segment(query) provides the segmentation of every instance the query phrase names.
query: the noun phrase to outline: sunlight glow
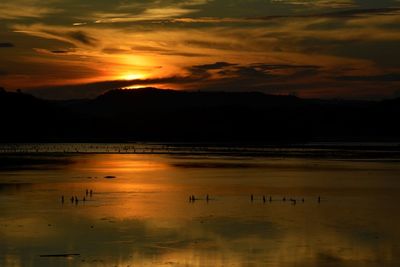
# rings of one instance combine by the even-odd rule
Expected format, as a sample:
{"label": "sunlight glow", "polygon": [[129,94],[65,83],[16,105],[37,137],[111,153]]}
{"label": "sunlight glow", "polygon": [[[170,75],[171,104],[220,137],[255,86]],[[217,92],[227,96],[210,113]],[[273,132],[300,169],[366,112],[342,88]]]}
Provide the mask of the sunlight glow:
{"label": "sunlight glow", "polygon": [[122,75],[121,74],[120,79],[125,80],[138,80],[146,78],[144,74],[136,73],[127,73]]}
{"label": "sunlight glow", "polygon": [[134,85],[132,86],[123,87],[120,89],[131,90],[145,88],[148,86],[138,85]]}

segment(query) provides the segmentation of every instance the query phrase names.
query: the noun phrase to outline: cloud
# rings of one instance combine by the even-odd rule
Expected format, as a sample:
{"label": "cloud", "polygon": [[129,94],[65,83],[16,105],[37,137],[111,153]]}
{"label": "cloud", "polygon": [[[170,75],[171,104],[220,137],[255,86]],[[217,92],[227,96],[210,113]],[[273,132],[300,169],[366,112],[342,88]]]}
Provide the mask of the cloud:
{"label": "cloud", "polygon": [[[342,9],[334,11],[326,12],[326,9],[317,9],[316,11],[303,13],[289,12],[283,15],[276,15],[236,17],[196,17],[184,16],[199,11],[195,9],[173,8],[160,8],[148,9],[139,14],[123,13],[110,13],[100,12],[92,14],[90,20],[92,20],[96,23],[133,23],[170,24],[176,24],[180,23],[189,24],[255,24],[264,23],[267,21],[285,19],[299,19],[322,18],[345,18],[349,19],[354,18],[362,18],[366,16],[394,16],[399,15],[400,8],[396,7],[387,7],[383,8],[372,8]],[[73,23],[77,26],[82,25],[86,25],[86,23]]]}
{"label": "cloud", "polygon": [[194,9],[191,9],[179,7],[166,7],[162,8],[151,8],[146,10],[141,16],[145,18],[146,19],[153,19],[177,17],[185,15],[196,12],[198,10]]}
{"label": "cloud", "polygon": [[365,17],[367,15],[381,15],[385,16],[392,15],[399,15],[400,8],[396,7],[388,7],[384,8],[376,8],[362,9],[364,8],[345,10],[328,13],[323,13],[319,15],[315,15],[317,16],[336,17],[357,17],[361,16]]}
{"label": "cloud", "polygon": [[87,25],[87,22],[76,22],[71,25],[75,26],[82,26]]}
{"label": "cloud", "polygon": [[233,66],[237,65],[235,64],[234,64],[226,62],[214,62],[216,63],[208,64],[193,66],[192,69],[210,70],[221,69],[222,69],[226,67]]}
{"label": "cloud", "polygon": [[94,98],[101,94],[113,89],[117,89],[130,87],[135,86],[148,86],[158,84],[187,84],[191,83],[200,82],[200,80],[196,77],[186,77],[170,76],[172,77],[158,78],[152,79],[122,80],[104,81],[91,83],[60,86],[52,86],[36,88],[32,88],[29,92],[36,96],[41,97],[47,99],[71,99]]}
{"label": "cloud", "polygon": [[[146,53],[150,53],[162,55],[181,56],[186,57],[200,57],[207,56],[203,53],[195,53],[191,52],[179,51],[158,46],[151,46],[139,45],[135,45],[131,47],[133,51],[142,53],[144,52]],[[118,51],[118,49],[113,49],[110,51]],[[109,51],[111,50],[107,50],[105,51]]]}
{"label": "cloud", "polygon": [[11,48],[16,46],[12,43],[6,42],[4,43],[0,43],[0,48]]}
{"label": "cloud", "polygon": [[[289,94],[294,92],[304,97],[314,97],[318,96],[335,97],[346,95],[350,98],[355,97],[377,97],[374,82],[380,82],[381,94],[391,95],[395,92],[394,87],[383,86],[382,82],[400,82],[400,74],[365,76],[353,76],[333,77],[329,76],[330,71],[318,65],[280,64],[257,63],[247,64],[242,64],[226,62],[216,62],[207,64],[189,66],[186,70],[186,75],[160,78],[128,80],[115,80],[64,86],[54,86],[37,88],[31,91],[34,95],[45,98],[54,99],[93,98],[111,89],[124,88],[137,88],[145,86],[151,86],[156,87],[170,85],[174,88],[203,90],[208,91],[259,91],[271,94]],[[354,86],[354,81],[360,81],[359,85]]]}
{"label": "cloud", "polygon": [[390,73],[381,75],[361,76],[347,76],[335,77],[336,80],[347,81],[352,81],[357,82],[361,81],[368,82],[399,82],[400,80],[400,73]]}
{"label": "cloud", "polygon": [[353,7],[357,6],[355,2],[356,1],[350,0],[271,0],[272,3],[286,4],[300,6],[312,7],[323,8],[344,8]]}
{"label": "cloud", "polygon": [[321,12],[321,10],[318,12],[303,14],[274,15],[254,17],[247,18],[247,20],[252,21],[259,22],[263,20],[269,21],[269,20],[292,19],[308,19],[325,18],[329,18],[333,19],[336,18],[345,19],[364,18],[372,16],[396,16],[400,15],[400,8],[396,7],[388,7],[384,8],[368,8],[348,9],[330,12]]}
{"label": "cloud", "polygon": [[48,55],[72,55],[77,52],[73,49],[65,49],[50,50],[39,48],[34,48],[34,52],[35,51],[38,53]]}
{"label": "cloud", "polygon": [[51,53],[56,54],[66,54],[70,52],[71,51],[61,50],[52,50]]}
{"label": "cloud", "polygon": [[[82,6],[82,10],[76,10],[77,4],[73,1],[59,6],[56,1],[47,5],[63,7],[65,17],[44,19],[39,23],[32,23],[31,19],[8,23],[14,32],[20,33],[25,47],[35,48],[30,53],[18,54],[20,49],[11,49],[15,56],[21,56],[24,62],[35,61],[35,67],[7,70],[29,78],[13,80],[20,88],[23,80],[27,87],[38,86],[31,80],[38,79],[47,85],[86,83],[103,80],[117,80],[135,77],[142,80],[165,82],[162,87],[183,88],[232,88],[245,87],[274,89],[278,91],[293,88],[305,91],[315,89],[338,90],[339,85],[354,84],[351,79],[373,76],[380,73],[397,73],[396,48],[400,39],[398,28],[400,21],[400,8],[387,4],[364,4],[357,1],[267,1],[260,0],[244,1],[187,1],[175,0],[167,1],[150,0],[146,1],[123,1],[119,4],[104,1]],[[50,78],[39,79],[39,74],[45,75],[56,65],[65,70],[52,74]],[[369,88],[379,88],[384,81],[376,78]],[[85,75],[80,74],[81,66],[85,68]],[[105,24],[93,23],[100,19]],[[22,36],[33,36],[44,40]],[[64,73],[70,74],[66,80]],[[9,75],[9,84],[13,83]],[[334,77],[346,77],[341,80]],[[167,76],[175,79],[166,80]]]}
{"label": "cloud", "polygon": [[187,75],[181,76],[171,76],[162,78],[144,79],[103,81],[99,82],[61,86],[54,86],[37,88],[33,88],[30,92],[37,96],[45,98],[56,99],[89,98],[93,98],[105,92],[113,89],[143,86],[153,86],[169,84],[173,86],[180,85],[182,89],[227,90],[250,90],[259,89],[264,86],[263,90],[267,92],[272,92],[276,93],[278,91],[270,91],[271,87],[280,88],[288,85],[286,83],[279,86],[275,86],[286,78],[293,79],[294,84],[300,78],[319,74],[318,70],[319,66],[303,65],[290,65],[258,64],[242,65],[226,62],[217,62],[213,63],[193,66],[187,68]]}
{"label": "cloud", "polygon": [[[94,19],[95,23],[127,23],[132,22],[153,21],[167,21],[170,19],[176,18],[195,13],[199,11],[198,7],[207,3],[207,0],[191,0],[193,1],[174,2],[169,2],[163,5],[163,3],[158,1],[154,2],[149,2],[145,4],[141,3],[125,4],[122,5],[118,8],[123,10],[124,12],[116,13],[98,12],[91,15],[92,19]],[[133,8],[136,12],[125,12]]]}
{"label": "cloud", "polygon": [[90,33],[84,31],[80,31],[72,30],[68,27],[39,24],[26,25],[20,24],[13,25],[14,32],[24,34],[41,38],[55,40],[75,45],[75,46],[79,47],[83,45],[86,46],[95,46],[98,44],[99,40],[91,35]]}
{"label": "cloud", "polygon": [[[254,82],[262,82],[262,81],[280,78],[298,78],[302,76],[316,75],[321,67],[314,65],[301,65],[279,64],[255,63],[246,65],[224,62],[217,62],[210,64],[198,65],[187,68],[191,75],[208,74],[207,76],[216,78],[217,79],[223,79],[227,77],[232,80],[237,79],[258,79]],[[248,85],[253,86],[250,82]]]}
{"label": "cloud", "polygon": [[26,18],[39,18],[44,17],[48,15],[62,12],[62,10],[58,8],[54,8],[43,5],[43,1],[25,0],[15,0],[13,1],[2,1],[0,4],[0,19],[4,19],[11,20]]}
{"label": "cloud", "polygon": [[83,44],[88,45],[92,45],[92,46],[96,45],[97,41],[98,40],[90,36],[86,33],[82,31],[72,31],[66,33],[66,36],[71,38]]}
{"label": "cloud", "polygon": [[102,50],[103,53],[108,54],[128,54],[133,52],[129,49],[124,49],[111,47],[107,47]]}

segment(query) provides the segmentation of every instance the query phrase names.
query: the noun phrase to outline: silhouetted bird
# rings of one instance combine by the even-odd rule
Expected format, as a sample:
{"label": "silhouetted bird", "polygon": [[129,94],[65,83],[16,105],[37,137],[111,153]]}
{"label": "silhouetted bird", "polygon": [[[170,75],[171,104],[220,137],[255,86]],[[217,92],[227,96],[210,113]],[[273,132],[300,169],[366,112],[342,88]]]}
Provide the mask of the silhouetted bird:
{"label": "silhouetted bird", "polygon": [[90,197],[92,197],[92,195],[93,191],[91,189],[90,191]]}
{"label": "silhouetted bird", "polygon": [[64,202],[64,196],[62,194],[61,201],[63,204]]}
{"label": "silhouetted bird", "polygon": [[286,198],[284,196],[283,199],[284,203],[286,200]]}
{"label": "silhouetted bird", "polygon": [[250,197],[251,201],[255,200],[254,199],[254,197],[252,193]]}
{"label": "silhouetted bird", "polygon": [[303,204],[305,201],[305,199],[303,197],[302,200]]}
{"label": "silhouetted bird", "polygon": [[270,195],[269,200],[269,202],[272,202],[272,197]]}
{"label": "silhouetted bird", "polygon": [[84,196],[83,199],[84,203],[86,200],[86,198]]}
{"label": "silhouetted bird", "polygon": [[263,201],[265,204],[266,200],[265,196],[263,196],[263,197]]}
{"label": "silhouetted bird", "polygon": [[318,196],[318,203],[322,202],[321,201],[321,197],[319,196]]}
{"label": "silhouetted bird", "polygon": [[75,202],[74,201],[74,197],[72,196],[70,200],[71,200],[71,203]]}
{"label": "silhouetted bird", "polygon": [[207,193],[206,198],[207,203],[209,200],[209,195]]}
{"label": "silhouetted bird", "polygon": [[87,188],[86,191],[86,196],[88,196],[89,192]]}

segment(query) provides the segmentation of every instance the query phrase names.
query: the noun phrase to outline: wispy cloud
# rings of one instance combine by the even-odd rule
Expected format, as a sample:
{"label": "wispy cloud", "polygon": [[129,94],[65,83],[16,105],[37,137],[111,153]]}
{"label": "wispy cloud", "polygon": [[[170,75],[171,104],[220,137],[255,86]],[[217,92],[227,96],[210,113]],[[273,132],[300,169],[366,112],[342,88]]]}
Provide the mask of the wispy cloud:
{"label": "wispy cloud", "polygon": [[271,0],[271,2],[276,3],[283,4],[287,4],[301,6],[313,7],[324,8],[346,8],[353,7],[357,6],[357,5],[354,0]]}
{"label": "wispy cloud", "polygon": [[0,2],[0,19],[10,19],[8,20],[27,18],[40,18],[50,14],[58,13],[62,11],[61,9],[48,6],[41,1],[31,0],[14,0],[16,1]]}
{"label": "wispy cloud", "polygon": [[[185,16],[199,11],[198,7],[205,4],[210,1],[206,0],[189,0],[187,1],[177,1],[174,3],[167,2],[169,3],[163,5],[163,3],[159,1],[151,1],[145,4],[143,3],[137,3],[123,4],[119,6],[119,9],[125,11],[120,13],[108,13],[100,12],[92,14],[92,16],[94,19],[95,23],[122,23],[144,21],[169,20],[170,19]],[[126,12],[132,9],[132,8],[136,9],[136,12]]]}
{"label": "wispy cloud", "polygon": [[390,73],[386,74],[379,75],[363,76],[347,76],[335,77],[335,79],[345,81],[353,81],[357,82],[364,81],[372,82],[376,81],[393,82],[399,82],[400,80],[400,73]]}
{"label": "wispy cloud", "polygon": [[16,24],[12,27],[14,28],[14,32],[21,33],[29,35],[46,39],[50,39],[57,40],[63,42],[72,44],[78,47],[82,45],[90,46],[94,46],[97,44],[98,40],[90,35],[90,34],[84,31],[75,30],[68,27],[50,26],[43,24],[36,24],[30,25]]}

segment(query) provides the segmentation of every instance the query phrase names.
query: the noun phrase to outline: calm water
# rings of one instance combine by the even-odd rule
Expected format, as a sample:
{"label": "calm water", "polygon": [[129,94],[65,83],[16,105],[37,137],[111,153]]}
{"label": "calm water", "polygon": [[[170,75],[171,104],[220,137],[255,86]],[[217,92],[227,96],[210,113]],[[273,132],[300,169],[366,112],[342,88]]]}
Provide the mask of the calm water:
{"label": "calm water", "polygon": [[[300,158],[247,157],[212,155],[183,156],[163,154],[54,154],[40,153],[36,155],[0,155],[3,164],[0,173],[0,266],[244,266],[400,266],[400,163],[394,160],[351,160]],[[40,257],[54,254],[79,254],[66,257]],[[71,196],[78,196],[78,204],[70,201]],[[197,200],[189,203],[189,195],[195,195]],[[92,196],[86,194],[86,189],[93,190]],[[65,204],[61,202],[61,195],[65,195]],[[265,204],[262,199],[263,194],[267,198]],[[204,199],[208,193],[211,200]],[[297,200],[295,205],[289,198]],[[254,193],[254,201],[249,200]],[[321,195],[321,202],[316,201]]]}

